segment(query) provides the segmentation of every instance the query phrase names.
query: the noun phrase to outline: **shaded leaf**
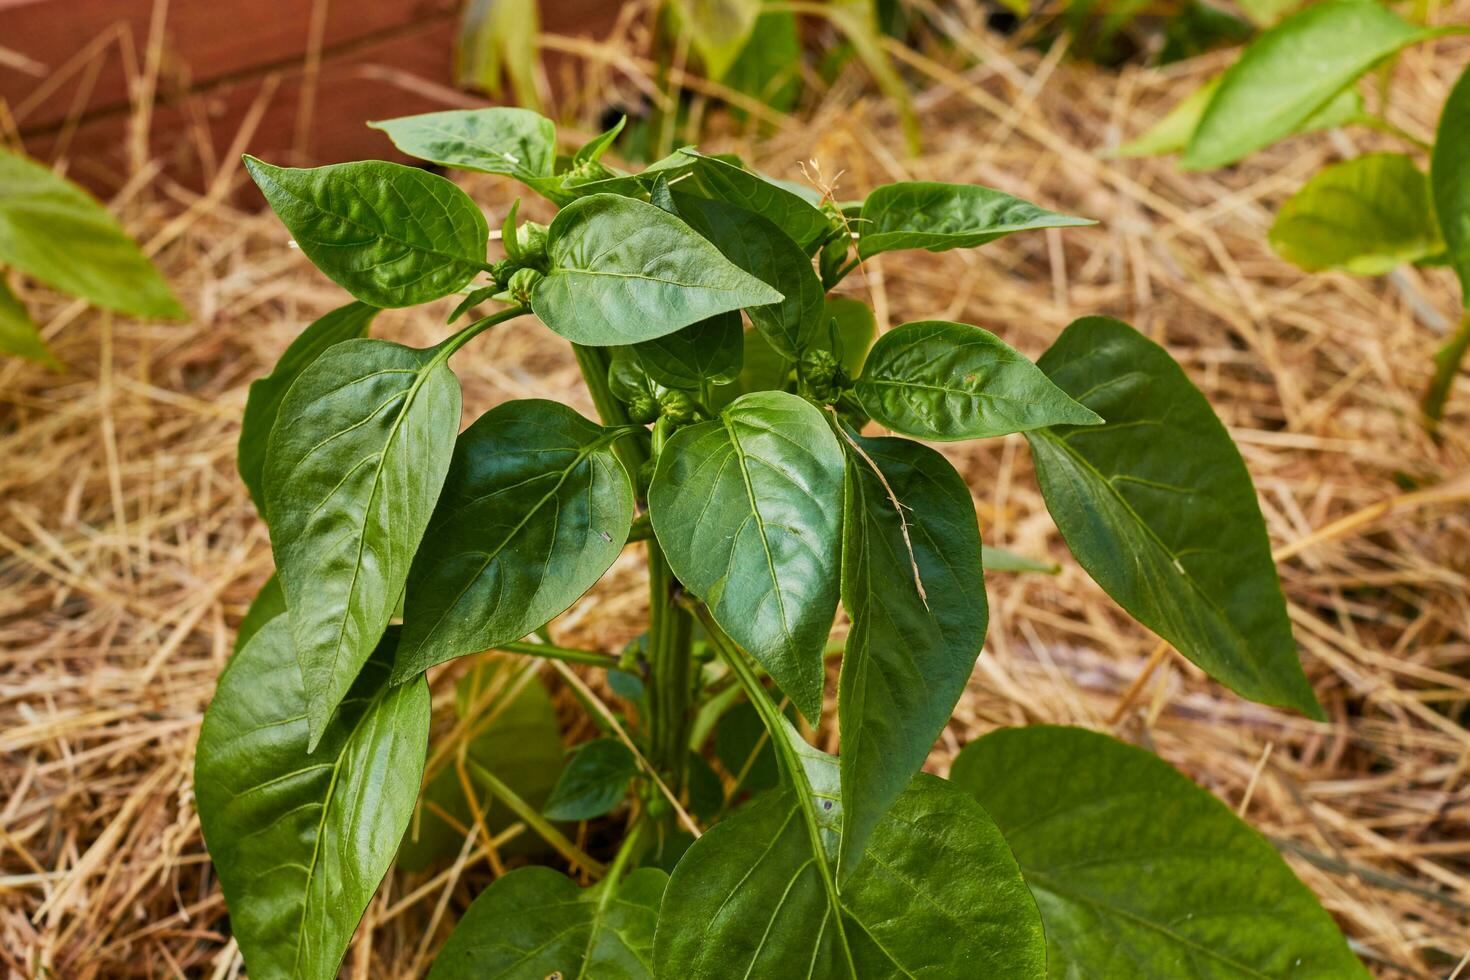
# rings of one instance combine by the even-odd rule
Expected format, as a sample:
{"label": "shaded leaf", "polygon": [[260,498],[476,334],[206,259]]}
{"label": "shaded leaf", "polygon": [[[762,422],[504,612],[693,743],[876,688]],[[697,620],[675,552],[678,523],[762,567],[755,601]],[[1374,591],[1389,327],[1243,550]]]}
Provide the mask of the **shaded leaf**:
{"label": "shaded leaf", "polygon": [[1053,575],[1060,573],[1060,565],[1043,561],[1002,548],[987,546],[982,546],[982,562],[986,572],[1032,572]]}
{"label": "shaded leaf", "polygon": [[240,623],[232,650],[232,655],[239,652],[260,629],[277,617],[287,612],[285,598],[278,575],[273,572],[252,601]]}
{"label": "shaded leaf", "polygon": [[[753,794],[775,787],[779,781],[779,771],[775,753],[757,710],[747,701],[741,701],[722,714],[714,729],[715,755],[742,791]],[[794,721],[794,709],[788,706],[784,715]]]}
{"label": "shaded leaf", "polygon": [[[748,40],[722,79],[723,84],[736,91],[752,96],[778,112],[789,112],[795,107],[801,91],[802,48],[796,17],[791,11],[773,10],[760,14]],[[741,111],[732,109],[738,116]]]}
{"label": "shaded leaf", "polygon": [[906,249],[923,249],[933,252],[975,247],[1019,231],[1089,225],[1096,222],[1052,212],[997,190],[977,185],[930,182],[902,182],[885,185],[874,190],[863,203],[860,219],[855,222],[859,257],[865,259],[884,252]]}
{"label": "shaded leaf", "polygon": [[585,820],[604,815],[614,809],[627,793],[631,780],[640,774],[635,757],[618,738],[601,738],[582,744],[570,758],[542,811],[545,816],[555,820]]}
{"label": "shaded leaf", "polygon": [[839,364],[854,378],[862,369],[877,333],[876,322],[873,311],[862,301],[842,296],[828,296],[825,301],[819,326],[815,331],[809,348],[829,351],[838,358]]}
{"label": "shaded leaf", "polygon": [[13,293],[4,279],[0,277],[0,354],[15,355],[60,371],[62,365],[46,346],[38,328],[21,302]]}
{"label": "shaded leaf", "polygon": [[692,196],[697,191],[698,195],[760,215],[776,226],[806,254],[827,237],[831,229],[831,219],[805,195],[794,192],[788,184],[767,178],[721,157],[702,154],[691,147],[679,151],[693,161],[687,178],[679,183],[678,190]]}
{"label": "shaded leaf", "polygon": [[726,384],[738,377],[743,360],[744,332],[739,312],[730,312],[696,323],[664,336],[632,345],[632,351],[649,378],[665,387],[696,391],[705,383]]}
{"label": "shaded leaf", "polygon": [[1430,177],[1434,206],[1447,248],[1449,260],[1460,279],[1463,305],[1470,309],[1470,69],[1458,79],[1443,107],[1431,160]]}

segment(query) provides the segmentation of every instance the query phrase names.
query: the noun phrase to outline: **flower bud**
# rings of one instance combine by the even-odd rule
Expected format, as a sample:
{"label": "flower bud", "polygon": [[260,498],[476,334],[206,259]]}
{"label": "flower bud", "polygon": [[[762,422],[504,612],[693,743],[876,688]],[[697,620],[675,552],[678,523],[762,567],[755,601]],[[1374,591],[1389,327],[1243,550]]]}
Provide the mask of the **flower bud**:
{"label": "flower bud", "polygon": [[531,293],[536,284],[544,277],[540,271],[530,268],[517,269],[511,276],[506,288],[514,302],[521,305],[529,305]]}

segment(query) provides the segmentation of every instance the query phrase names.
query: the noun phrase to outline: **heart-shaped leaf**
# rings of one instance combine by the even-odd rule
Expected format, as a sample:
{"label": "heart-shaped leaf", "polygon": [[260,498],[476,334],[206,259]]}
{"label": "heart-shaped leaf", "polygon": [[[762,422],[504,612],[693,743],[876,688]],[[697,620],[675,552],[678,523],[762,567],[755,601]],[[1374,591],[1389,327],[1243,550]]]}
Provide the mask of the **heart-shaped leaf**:
{"label": "heart-shaped leaf", "polygon": [[266,517],[289,612],[296,653],[304,674],[313,747],[335,709],[388,625],[449,467],[460,416],[460,394],[457,381],[436,350],[418,350],[380,340],[358,339],[335,344],[303,371],[282,402],[267,451],[265,470]]}
{"label": "heart-shaped leaf", "polygon": [[632,345],[632,351],[649,378],[666,387],[687,390],[699,390],[703,384],[726,384],[738,377],[743,361],[744,331],[739,313],[730,311],[664,336]]}
{"label": "heart-shaped leaf", "polygon": [[779,302],[782,294],[730,263],[719,251],[682,221],[652,204],[611,194],[597,194],[577,200],[560,211],[549,228],[547,245],[551,271],[535,285],[531,299],[532,310],[554,331],[575,343],[597,346],[629,344],[666,335],[688,325],[733,310]]}
{"label": "heart-shaped leaf", "polygon": [[619,739],[610,737],[593,740],[579,747],[568,762],[543,810],[544,815],[555,820],[585,820],[601,816],[611,811],[625,796],[631,780],[641,773],[633,753]]}
{"label": "heart-shaped leaf", "polygon": [[781,183],[750,171],[730,160],[703,154],[691,148],[680,151],[694,162],[688,177],[679,184],[680,191],[723,202],[766,218],[797,244],[804,254],[808,254],[832,232],[832,219],[810,200]]}
{"label": "heart-shaped leaf", "polygon": [[413,810],[424,765],[430,718],[430,694],[422,679],[400,687],[387,684],[392,635],[363,671],[343,708],[318,737],[315,751],[308,750],[307,698],[286,618],[279,616],[263,627],[229,663],[203,721],[195,764],[195,792],[201,827],[230,912],[230,927],[252,976],[333,979],[364,910],[390,865]]}
{"label": "heart-shaped leaf", "polygon": [[1038,903],[1048,939],[1048,977],[1095,977],[1104,980],[1143,980],[1195,976],[1230,980],[1269,977],[1365,978],[1369,975],[1349,950],[1334,922],[1270,844],[1218,800],[1153,754],[1078,727],[1032,726],[994,731],[964,749],[952,766],[953,783],[976,797],[1000,827]]}
{"label": "heart-shaped leaf", "polygon": [[1091,316],[1071,324],[1038,363],[1057,385],[1107,420],[1104,425],[1035,430],[1027,433],[1046,505],[1079,563],[1125,609],[1212,676],[1251,700],[1292,707],[1316,719],[1323,716],[1301,667],[1254,488],[1239,452],[1206,400],[1166,351],[1121,321]]}
{"label": "heart-shaped leaf", "polygon": [[406,592],[403,635],[394,674],[400,681],[441,662],[523,637],[562,612],[595,583],[618,556],[629,535],[633,514],[633,488],[611,445],[620,432],[592,423],[564,404],[539,399],[507,402],[484,414],[460,435],[425,539],[413,561]]}
{"label": "heart-shaped leaf", "polygon": [[368,123],[371,127],[385,132],[399,150],[416,158],[461,169],[514,177],[528,183],[551,177],[554,169],[556,134],[552,121],[530,110],[512,107],[492,107],[483,109],[442,111]]}
{"label": "heart-shaped leaf", "polygon": [[845,881],[860,859],[873,828],[919,770],[964,689],[983,644],[988,620],[978,525],[968,486],[943,456],[929,448],[903,439],[849,436],[842,558],[842,600],[852,623],[844,652],[838,695],[843,797],[842,843],[838,864],[839,879]]}
{"label": "heart-shaped leaf", "polygon": [[61,364],[46,346],[38,328],[21,302],[13,293],[4,279],[0,277],[0,354],[9,354],[22,357],[55,369],[61,369]]}
{"label": "heart-shaped leaf", "polygon": [[483,268],[489,226],[477,205],[451,181],[420,169],[381,161],[356,162],[309,169],[279,168],[247,155],[245,167],[304,253],[321,271],[361,301],[377,307],[402,307],[427,302],[458,290]]}
{"label": "heart-shaped leaf", "polygon": [[652,524],[676,577],[692,592],[707,602],[716,621],[761,663],[807,718],[815,723],[822,709],[823,651],[838,599],[843,456],[835,436],[817,408],[792,394],[768,391],[742,396],[722,411],[718,419],[682,428],[664,446],[648,493]]}
{"label": "heart-shaped leaf", "polygon": [[1094,425],[1103,420],[1057,387],[1037,366],[992,334],[978,327],[945,321],[921,321],[904,324],[883,335],[873,347],[854,390],[864,409],[877,421],[893,430],[918,438],[943,441],[996,436],[1060,424]]}
{"label": "heart-shaped leaf", "polygon": [[871,193],[863,203],[860,219],[854,224],[858,236],[858,254],[863,260],[884,252],[906,249],[923,249],[933,252],[975,247],[1019,231],[1089,225],[1095,222],[1052,212],[997,190],[977,185],[930,182],[902,182],[882,186]]}
{"label": "heart-shaped leaf", "polygon": [[345,340],[364,337],[379,308],[358,302],[353,302],[330,312],[306,327],[283,353],[270,374],[251,383],[243,416],[237,454],[237,469],[258,509],[264,510],[265,495],[262,483],[269,437],[282,401],[290,387],[305,369],[330,347]]}

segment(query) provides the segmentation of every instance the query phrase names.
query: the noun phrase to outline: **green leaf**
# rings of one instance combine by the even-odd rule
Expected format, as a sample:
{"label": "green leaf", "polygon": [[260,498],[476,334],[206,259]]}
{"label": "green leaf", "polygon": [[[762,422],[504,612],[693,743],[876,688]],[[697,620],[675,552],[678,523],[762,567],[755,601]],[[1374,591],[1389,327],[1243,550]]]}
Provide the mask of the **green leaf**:
{"label": "green leaf", "polygon": [[1445,246],[1436,223],[1428,179],[1408,155],[1376,152],[1323,168],[1281,206],[1269,234],[1269,242],[1278,254],[1306,271],[1337,269],[1360,275],[1379,275],[1407,263],[1441,252]]}
{"label": "green leaf", "polygon": [[483,90],[493,97],[500,96],[502,76],[509,78],[517,103],[532,109],[539,106],[539,95],[535,81],[535,68],[540,55],[537,38],[540,29],[538,4],[530,0],[466,0],[456,47],[455,77],[460,87]]}
{"label": "green leaf", "polygon": [[1263,837],[1232,814],[1219,800],[1154,755],[1100,734],[1077,728],[1034,726],[996,731],[967,746],[952,765],[953,783],[975,795],[1002,830],[1040,907],[1048,940],[1048,975],[1056,980],[1073,977],[1137,980],[1190,977],[1230,978],[1299,977],[1365,978],[1369,975],[1350,951],[1330,916]]}
{"label": "green leaf", "polygon": [[435,112],[369,123],[370,127],[384,131],[399,150],[414,157],[454,168],[514,177],[526,183],[552,177],[555,161],[556,130],[552,121],[530,110],[511,107],[495,107],[482,109]]}
{"label": "green leaf", "polygon": [[16,355],[57,370],[63,369],[60,362],[47,347],[38,328],[21,302],[13,293],[4,279],[0,277],[0,354]]}
{"label": "green leaf", "polygon": [[1103,420],[1058,388],[1037,366],[992,334],[978,327],[945,321],[920,321],[902,325],[882,336],[874,346],[853,391],[871,418],[896,431],[922,439],[945,441],[996,436],[1060,424],[1096,425]]}
{"label": "green leaf", "polygon": [[1440,29],[1422,28],[1409,23],[1380,3],[1361,0],[1329,0],[1309,6],[1256,38],[1225,74],[1204,112],[1179,164],[1185,169],[1198,170],[1224,166],[1299,130],[1311,117],[1376,64],[1407,46],[1446,33]]}
{"label": "green leaf", "polygon": [[270,374],[251,383],[243,417],[237,453],[237,469],[258,509],[264,510],[265,495],[262,483],[269,438],[281,404],[291,386],[306,368],[332,346],[345,340],[365,337],[379,308],[358,302],[353,302],[330,312],[306,327],[286,349]]}
{"label": "green leaf", "polygon": [[570,759],[542,811],[545,816],[555,820],[587,820],[609,813],[625,796],[630,783],[640,772],[635,757],[618,738],[601,738],[582,744]]}
{"label": "green leaf", "polygon": [[693,162],[688,177],[679,183],[678,189],[685,194],[693,193],[758,214],[774,224],[800,247],[804,254],[809,254],[831,231],[832,221],[817,205],[780,182],[772,180],[721,158],[702,154],[690,147],[679,151]]}
{"label": "green leaf", "polygon": [[469,282],[483,267],[489,226],[477,205],[452,182],[420,169],[379,161],[357,162],[306,169],[278,168],[246,155],[246,169],[305,254],[325,274],[359,300],[377,307],[411,306],[445,296]]}
{"label": "green leaf", "polygon": [[588,162],[599,161],[621,133],[625,127],[627,120],[627,115],[621,115],[613,126],[586,143],[577,150],[573,158],[573,166]]}
{"label": "green leaf", "polygon": [[838,357],[839,363],[850,376],[857,376],[861,371],[877,333],[874,312],[862,301],[842,296],[828,296],[825,301],[820,323],[810,343],[810,348],[829,351]]}
{"label": "green leaf", "polygon": [[[766,11],[760,15],[748,40],[721,80],[727,87],[757,99],[778,112],[790,112],[796,105],[801,93],[802,46],[796,16],[788,10]],[[740,110],[732,110],[738,117]]]}
{"label": "green leaf", "polygon": [[[776,756],[768,735],[755,707],[749,701],[741,701],[722,714],[716,725],[714,734],[715,754],[731,777],[736,780],[738,789],[753,794],[775,787],[779,781],[779,771]],[[794,709],[788,706],[784,715],[794,721]]]}
{"label": "green leaf", "polygon": [[743,360],[744,331],[738,312],[730,312],[696,323],[664,336],[632,345],[631,349],[649,378],[665,387],[697,391],[704,384],[727,384],[739,376]]}
{"label": "green leaf", "polygon": [[1263,703],[1292,707],[1315,719],[1323,714],[1302,671],[1254,488],[1244,462],[1210,405],[1166,351],[1121,321],[1091,316],[1072,323],[1038,363],[1056,384],[1107,420],[1101,427],[1045,429],[1027,433],[1045,502],[1078,562],[1122,607],[1216,679],[1243,696]]}
{"label": "green leaf", "polygon": [[1470,69],[1460,75],[1443,107],[1431,160],[1430,179],[1434,204],[1451,263],[1460,279],[1463,305],[1470,310]]}
{"label": "green leaf", "polygon": [[267,451],[264,476],[267,522],[288,606],[296,653],[305,677],[313,748],[328,720],[388,625],[449,466],[460,415],[460,387],[440,354],[379,340],[357,339],[335,344],[303,371],[282,402]]}
{"label": "green leaf", "polygon": [[920,769],[966,685],[984,641],[988,619],[978,524],[969,488],[942,455],[927,447],[900,438],[854,438],[847,456],[841,592],[852,625],[843,657],[838,696],[843,798],[842,845],[838,863],[839,880],[846,881],[883,814]]}
{"label": "green leaf", "polygon": [[457,305],[446,320],[447,323],[452,324],[470,311],[486,302],[492,301],[495,296],[502,291],[500,287],[492,284],[472,288]]}
{"label": "green leaf", "polygon": [[703,980],[735,976],[837,978],[945,977],[1035,978],[1045,971],[1045,941],[1036,907],[997,828],[972,798],[942,780],[921,773],[874,830],[863,859],[837,893],[828,876],[829,850],[837,844],[836,761],[807,747],[802,758],[818,788],[799,791],[789,786],[761,797],[713,828],[691,846],[673,872],[660,913],[654,948],[655,975]]}
{"label": "green leaf", "polygon": [[675,0],[671,7],[678,15],[681,25],[688,34],[709,78],[716,81],[722,80],[752,35],[762,8],[762,0]]}
{"label": "green leaf", "polygon": [[792,361],[774,349],[759,330],[747,329],[744,333],[742,371],[733,384],[715,389],[709,407],[717,411],[725,407],[742,395],[757,391],[774,390],[785,390],[792,366]]}
{"label": "green leaf", "polygon": [[795,243],[772,222],[753,212],[719,201],[696,197],[675,191],[673,197],[680,215],[688,225],[719,249],[729,261],[775,290],[782,297],[778,302],[746,308],[752,323],[765,335],[774,349],[793,359],[807,347],[823,323],[824,292],[808,258]]}
{"label": "green leaf", "polygon": [[880,186],[864,200],[860,217],[854,226],[858,234],[858,254],[863,260],[887,251],[920,248],[933,252],[976,247],[1013,233],[1040,229],[1092,225],[1093,221],[1052,212],[1002,192],[978,185],[931,182],[903,182]]}
{"label": "green leaf", "polygon": [[666,873],[652,868],[638,869],[611,889],[605,884],[585,890],[563,875],[546,867],[527,867],[505,874],[477,897],[436,958],[428,980],[480,980],[492,977],[560,977],[566,980],[650,980],[653,936],[661,899],[668,880]]}
{"label": "green leaf", "polygon": [[249,606],[238,628],[232,654],[236,654],[245,647],[249,640],[267,624],[277,617],[287,612],[285,598],[278,575],[273,572],[261,588]]}
{"label": "green leaf", "polygon": [[986,572],[1039,573],[1053,575],[1060,573],[1060,565],[1053,563],[1042,561],[1001,548],[982,545],[982,562]]}
{"label": "green leaf", "polygon": [[560,211],[550,226],[547,248],[552,270],[534,286],[531,307],[550,329],[575,343],[596,346],[631,344],[661,336],[724,312],[781,301],[780,293],[728,262],[719,251],[682,221],[651,204],[610,194],[597,194],[577,200]]}
{"label": "green leaf", "polygon": [[835,613],[839,587],[838,553],[844,464],[841,448],[819,410],[796,396],[780,392],[758,392],[741,397],[722,411],[718,419],[682,428],[664,446],[648,493],[653,529],[678,580],[708,604],[716,621],[763,665],[807,719],[814,722],[821,716],[824,647]]}
{"label": "green leaf", "polygon": [[187,315],[159,274],[106,208],[75,184],[60,177],[46,167],[15,152],[0,148],[0,264],[7,264],[64,293],[84,298],[94,305],[138,317],[183,318]]}
{"label": "green leaf", "polygon": [[396,687],[386,684],[391,635],[354,685],[352,695],[317,740],[315,752],[308,749],[307,698],[286,618],[279,616],[262,628],[228,664],[202,724],[195,766],[195,794],[202,830],[230,912],[230,926],[251,975],[333,979],[358,922],[389,866],[412,813],[424,765],[430,718],[430,695],[423,681]]}
{"label": "green leaf", "polygon": [[395,680],[403,680],[436,664],[522,638],[564,611],[595,583],[619,555],[630,532],[634,505],[632,485],[611,444],[620,433],[590,422],[564,404],[536,399],[506,402],[481,416],[459,436],[437,506],[408,576],[402,640],[394,670]]}
{"label": "green leaf", "polygon": [[[1140,157],[1182,152],[1188,145],[1206,108],[1223,80],[1223,75],[1212,78],[1182,100],[1152,127],[1138,138],[1117,148],[1111,155],[1117,157]],[[1337,128],[1359,119],[1363,112],[1362,97],[1356,90],[1349,88],[1340,92],[1298,127],[1298,133]]]}
{"label": "green leaf", "polygon": [[922,148],[922,137],[919,121],[905,81],[894,68],[884,47],[885,41],[875,0],[828,0],[823,13],[846,37],[881,91],[897,112],[910,156],[918,156]]}

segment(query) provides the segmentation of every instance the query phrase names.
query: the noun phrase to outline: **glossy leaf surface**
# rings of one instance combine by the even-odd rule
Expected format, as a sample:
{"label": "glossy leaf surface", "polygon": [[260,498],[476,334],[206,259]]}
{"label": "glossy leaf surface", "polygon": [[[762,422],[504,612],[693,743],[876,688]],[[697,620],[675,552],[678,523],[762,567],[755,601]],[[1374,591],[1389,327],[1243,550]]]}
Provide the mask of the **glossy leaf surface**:
{"label": "glossy leaf surface", "polygon": [[831,220],[822,210],[805,197],[780,183],[748,170],[728,160],[686,149],[681,153],[694,161],[688,178],[677,187],[686,194],[696,190],[699,195],[758,214],[777,226],[807,254],[831,231]]}
{"label": "glossy leaf surface", "polygon": [[1056,386],[1036,365],[994,335],[978,327],[945,321],[919,321],[898,326],[878,339],[853,390],[866,411],[880,423],[896,431],[922,439],[945,441],[996,436],[1060,424],[1094,425],[1103,420]]}
{"label": "glossy leaf surface", "polygon": [[848,446],[842,558],[842,602],[852,622],[843,657],[838,696],[843,796],[842,845],[837,867],[844,882],[860,858],[872,829],[921,767],[965,687],[983,644],[988,620],[978,524],[969,488],[948,462],[935,450],[903,439],[852,437],[857,447]]}
{"label": "glossy leaf surface", "polygon": [[556,132],[552,121],[530,110],[512,107],[494,107],[482,109],[435,112],[370,123],[371,127],[384,131],[401,151],[416,158],[455,168],[514,177],[521,180],[550,177],[554,169]]}
{"label": "glossy leaf surface", "polygon": [[923,249],[933,252],[976,247],[1016,232],[1094,224],[1091,220],[1055,213],[997,190],[976,185],[929,182],[908,182],[885,185],[874,190],[863,203],[860,219],[853,226],[858,233],[858,255],[865,259],[884,252],[905,249]]}
{"label": "glossy leaf surface", "polygon": [[601,816],[611,811],[626,795],[631,780],[639,774],[639,767],[631,751],[618,738],[608,737],[585,743],[577,749],[568,762],[543,810],[544,815],[555,820],[585,820]]}
{"label": "glossy leaf surface", "polygon": [[473,278],[485,262],[488,225],[478,206],[451,181],[420,169],[381,161],[347,163],[309,169],[279,168],[247,155],[245,167],[302,250],[321,271],[361,301],[377,307],[403,307],[427,302],[455,291]]}
{"label": "glossy leaf surface", "polygon": [[107,209],[77,185],[60,177],[40,163],[0,147],[0,264],[12,266],[49,286],[104,308],[139,317],[183,318],[186,314],[160,275]]}
{"label": "glossy leaf surface", "polygon": [[733,381],[739,374],[743,361],[744,331],[739,312],[730,312],[696,323],[664,336],[632,345],[632,351],[650,379],[666,387],[687,390],[698,390],[703,383],[723,384]]}
{"label": "glossy leaf surface", "polygon": [[629,344],[666,335],[690,324],[745,307],[780,302],[780,293],[730,263],[717,249],[678,218],[651,204],[610,194],[599,194],[582,198],[560,210],[550,227],[547,246],[552,269],[532,290],[531,307],[547,326],[572,342],[596,346]]}
{"label": "glossy leaf surface", "polygon": [[436,958],[428,980],[481,980],[488,977],[535,978],[558,976],[567,980],[650,980],[653,938],[660,903],[668,878],[664,872],[649,867],[635,870],[611,893],[600,887],[584,889],[565,876],[546,867],[527,867],[507,873],[477,897]]}
{"label": "glossy leaf surface", "polygon": [[306,327],[286,349],[270,374],[251,383],[242,422],[237,452],[237,469],[258,509],[264,510],[265,498],[263,480],[268,443],[281,403],[290,387],[306,368],[330,347],[345,340],[365,337],[378,308],[359,302],[353,302],[328,313]]}
{"label": "glossy leaf surface", "polygon": [[770,391],[745,395],[724,409],[718,419],[679,429],[661,454],[648,495],[653,527],[678,580],[708,604],[717,623],[760,662],[810,721],[821,716],[824,647],[840,591],[838,558],[844,461],[837,439],[817,408],[793,395]]}
{"label": "glossy leaf surface", "polygon": [[1430,177],[1434,204],[1451,263],[1460,279],[1462,304],[1470,310],[1470,69],[1460,76],[1444,105],[1431,158]]}
{"label": "glossy leaf surface", "polygon": [[195,792],[202,829],[230,911],[230,927],[252,976],[334,978],[359,919],[387,870],[412,813],[425,760],[430,716],[429,690],[423,681],[391,688],[387,683],[388,649],[373,658],[313,752],[308,753],[307,699],[286,619],[279,616],[263,627],[227,666],[203,722],[196,759]]}
{"label": "glossy leaf surface", "polygon": [[302,373],[281,404],[267,452],[265,471],[266,514],[279,573],[287,600],[296,651],[305,678],[313,743],[381,636],[395,608],[450,463],[461,411],[458,382],[434,350],[418,350],[379,340],[361,339],[342,342],[328,349]]}
{"label": "glossy leaf surface", "polygon": [[1055,383],[1107,420],[1103,426],[1038,430],[1027,434],[1046,504],[1078,562],[1120,605],[1217,680],[1252,700],[1292,707],[1314,718],[1322,712],[1302,671],[1254,488],[1238,451],[1206,400],[1165,350],[1122,322],[1095,316],[1073,322],[1038,363]]}
{"label": "glossy leaf surface", "polygon": [[1270,244],[1279,255],[1306,271],[1337,269],[1360,275],[1381,275],[1400,265],[1440,253],[1445,248],[1434,215],[1428,178],[1407,154],[1375,153],[1334,164],[1321,170],[1281,206],[1269,234]]}
{"label": "glossy leaf surface", "polygon": [[1367,978],[1332,920],[1268,842],[1207,791],[1152,754],[1098,733],[1076,728],[1035,726],[995,731],[966,747],[952,765],[953,783],[975,795],[1002,830],[1039,905],[1048,938],[1048,975],[1057,980],[1081,976],[1122,980],[1153,978]]}
{"label": "glossy leaf surface", "polygon": [[560,614],[597,581],[619,554],[629,534],[633,513],[633,488],[611,445],[616,435],[559,403],[537,399],[512,401],[486,412],[458,437],[434,514],[408,576],[403,636],[393,674],[399,681],[447,660],[521,638]]}
{"label": "glossy leaf surface", "polygon": [[13,293],[4,279],[0,277],[0,354],[16,355],[58,370],[60,363],[47,347],[37,326],[22,303]]}

